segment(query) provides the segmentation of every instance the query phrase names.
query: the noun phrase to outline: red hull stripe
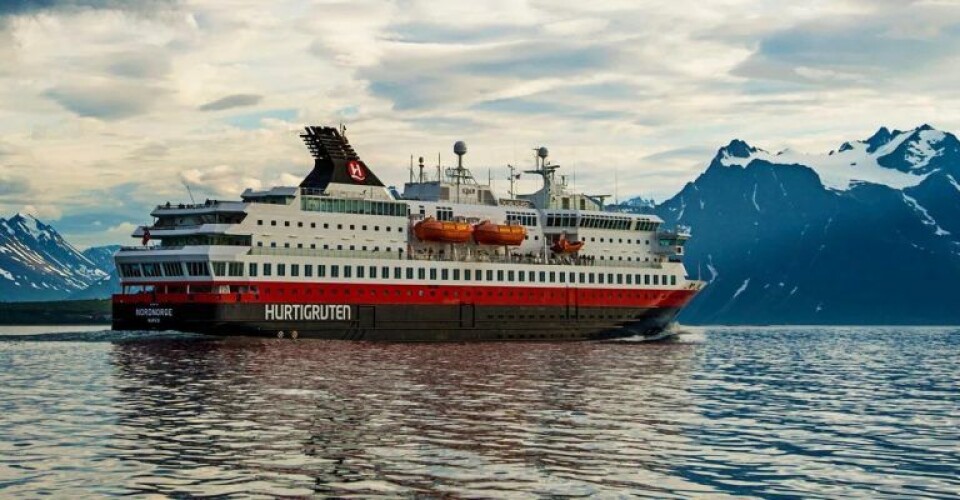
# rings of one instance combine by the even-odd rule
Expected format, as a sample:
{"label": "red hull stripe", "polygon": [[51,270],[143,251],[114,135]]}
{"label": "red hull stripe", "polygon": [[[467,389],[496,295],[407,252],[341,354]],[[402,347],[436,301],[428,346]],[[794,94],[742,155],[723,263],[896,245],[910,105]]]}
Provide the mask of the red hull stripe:
{"label": "red hull stripe", "polygon": [[[658,290],[648,289],[626,289],[519,287],[468,285],[418,285],[334,283],[246,282],[217,282],[215,286],[228,285],[235,287],[256,287],[259,293],[143,293],[113,296],[116,303],[253,303],[322,303],[388,305],[452,305],[467,303],[478,305],[535,307],[577,305],[583,307],[601,307],[605,306],[646,308],[665,307],[683,307],[697,292],[691,289]],[[161,283],[157,287],[183,287],[188,283]],[[191,286],[210,286],[208,284],[191,283]]]}

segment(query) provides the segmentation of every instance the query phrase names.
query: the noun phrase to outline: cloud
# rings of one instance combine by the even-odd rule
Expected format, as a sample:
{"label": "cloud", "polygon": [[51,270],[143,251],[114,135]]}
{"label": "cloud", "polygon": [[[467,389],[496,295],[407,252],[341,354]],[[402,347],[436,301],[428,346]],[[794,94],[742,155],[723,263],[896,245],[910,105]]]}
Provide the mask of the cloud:
{"label": "cloud", "polygon": [[263,95],[251,94],[233,94],[201,105],[198,109],[202,111],[217,111],[240,107],[252,106],[262,102]]}
{"label": "cloud", "polygon": [[28,214],[45,221],[54,221],[59,219],[62,217],[63,213],[60,208],[53,205],[42,205],[28,204],[21,207],[17,212]]}
{"label": "cloud", "polygon": [[47,91],[46,96],[65,108],[79,116],[96,118],[106,120],[116,120],[144,114],[150,110],[161,95],[165,94],[164,90],[139,84],[106,83],[91,85],[74,85],[58,86]]}
{"label": "cloud", "polygon": [[9,0],[0,3],[0,16],[23,15],[30,15],[52,10],[87,9],[120,10],[146,13],[168,8],[176,4],[177,0],[139,0],[135,1],[123,0]]}
{"label": "cloud", "polygon": [[25,177],[13,174],[14,173],[7,172],[0,168],[0,198],[3,198],[17,196],[21,196],[29,192],[30,188],[30,181]]}
{"label": "cloud", "polygon": [[108,68],[110,73],[117,76],[138,79],[162,79],[171,73],[172,67],[169,55],[161,50],[155,48],[146,50],[116,53],[109,56]]}
{"label": "cloud", "polygon": [[180,179],[198,193],[235,198],[239,193],[248,188],[257,190],[263,188],[263,183],[258,179],[246,177],[234,167],[229,165],[218,165],[203,169],[192,169],[181,172]]}

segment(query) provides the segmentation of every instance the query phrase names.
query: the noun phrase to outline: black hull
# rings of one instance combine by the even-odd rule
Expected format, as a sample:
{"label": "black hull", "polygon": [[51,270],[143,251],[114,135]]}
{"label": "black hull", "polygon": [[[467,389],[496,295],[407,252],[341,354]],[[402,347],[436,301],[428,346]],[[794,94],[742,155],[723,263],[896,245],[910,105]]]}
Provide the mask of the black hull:
{"label": "black hull", "polygon": [[324,317],[289,310],[286,318],[268,319],[267,304],[156,304],[144,305],[113,303],[113,330],[173,330],[223,336],[287,337],[398,342],[466,342],[470,341],[599,340],[638,336],[658,337],[678,314],[680,307],[643,308],[595,307],[477,306],[468,304],[452,305],[344,305],[339,318],[334,311]]}

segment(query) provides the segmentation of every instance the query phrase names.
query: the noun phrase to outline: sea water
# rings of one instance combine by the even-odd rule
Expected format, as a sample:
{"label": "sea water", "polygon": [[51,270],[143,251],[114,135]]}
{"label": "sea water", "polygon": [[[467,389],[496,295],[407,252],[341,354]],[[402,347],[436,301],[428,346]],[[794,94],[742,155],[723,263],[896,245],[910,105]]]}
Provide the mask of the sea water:
{"label": "sea water", "polygon": [[72,327],[32,329],[5,326],[0,332],[0,497],[127,495],[131,494],[253,496],[461,496],[494,497],[572,496],[882,498],[957,497],[960,487],[960,328],[860,328],[702,328],[669,342],[490,343],[474,344],[385,344],[303,340],[219,339],[175,333],[115,332]]}

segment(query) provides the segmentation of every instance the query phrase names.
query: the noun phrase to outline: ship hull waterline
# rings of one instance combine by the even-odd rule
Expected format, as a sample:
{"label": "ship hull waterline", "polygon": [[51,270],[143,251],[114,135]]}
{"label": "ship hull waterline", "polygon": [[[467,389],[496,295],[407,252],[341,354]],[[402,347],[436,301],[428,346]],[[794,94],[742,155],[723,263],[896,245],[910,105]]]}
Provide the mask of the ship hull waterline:
{"label": "ship hull waterline", "polygon": [[680,312],[680,307],[635,307],[479,306],[471,304],[437,305],[330,305],[316,304],[292,307],[288,304],[208,304],[170,303],[130,304],[113,302],[113,330],[171,330],[220,336],[284,337],[395,342],[543,341],[569,341],[602,340],[631,337],[660,337]]}

